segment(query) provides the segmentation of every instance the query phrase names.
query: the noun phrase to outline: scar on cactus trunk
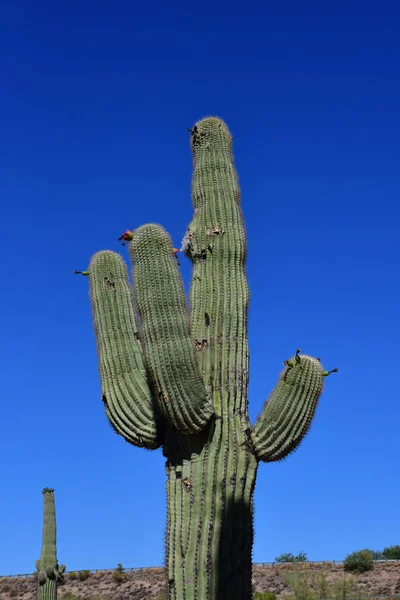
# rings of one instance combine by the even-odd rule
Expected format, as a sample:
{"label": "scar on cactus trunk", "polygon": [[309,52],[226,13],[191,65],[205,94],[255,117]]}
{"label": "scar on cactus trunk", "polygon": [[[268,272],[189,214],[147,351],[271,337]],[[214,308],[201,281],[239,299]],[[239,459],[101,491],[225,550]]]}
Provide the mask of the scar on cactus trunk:
{"label": "scar on cactus trunk", "polygon": [[42,541],[42,550],[40,559],[36,561],[38,587],[37,585],[37,600],[55,600],[57,597],[57,586],[63,582],[63,574],[65,570],[65,565],[58,565],[56,554],[56,525],[54,495],[54,490],[50,488],[44,488],[42,492],[44,496],[44,517]]}
{"label": "scar on cactus trunk", "polygon": [[249,292],[245,269],[247,247],[245,231],[240,205],[240,192],[232,154],[232,137],[225,123],[220,118],[208,117],[201,120],[190,130],[194,167],[192,190],[194,214],[180,249],[191,261],[193,266],[189,311],[186,304],[183,284],[170,237],[160,225],[151,224],[127,231],[118,239],[128,242],[133,266],[133,292],[129,285],[126,265],[119,255],[111,251],[97,252],[89,262],[88,275],[102,386],[102,399],[107,416],[116,433],[133,445],[149,449],[163,448],[167,478],[166,578],[170,600],[250,600],[253,534],[253,495],[258,464],[282,460],[301,443],[308,430],[327,375],[319,360],[298,352],[287,360],[277,383],[254,426],[249,423],[248,407],[249,354],[247,328]]}

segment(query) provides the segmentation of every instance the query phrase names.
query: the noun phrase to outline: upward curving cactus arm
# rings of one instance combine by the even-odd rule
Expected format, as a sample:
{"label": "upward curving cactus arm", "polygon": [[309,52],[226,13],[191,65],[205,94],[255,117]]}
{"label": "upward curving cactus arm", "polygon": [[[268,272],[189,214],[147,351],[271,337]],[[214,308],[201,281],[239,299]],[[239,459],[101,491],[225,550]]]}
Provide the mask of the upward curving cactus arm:
{"label": "upward curving cactus arm", "polygon": [[150,224],[137,228],[128,248],[134,265],[133,273],[135,304],[141,319],[142,328],[141,333],[148,371],[155,389],[155,400],[159,410],[174,429],[183,434],[195,434],[201,432],[206,426],[214,412],[212,403],[206,391],[195,356],[195,346],[191,337],[189,318],[182,281],[176,263],[170,237],[162,227],[154,224]]}
{"label": "upward curving cactus arm", "polygon": [[251,434],[251,442],[258,459],[264,462],[272,462],[286,458],[293,450],[297,448],[309,430],[317,405],[323,389],[323,378],[328,372],[324,371],[318,359],[305,355],[300,355],[298,350],[295,356],[288,361],[284,361],[285,367],[275,388],[266,402],[260,415],[255,424]]}
{"label": "upward curving cactus arm", "polygon": [[119,255],[111,251],[102,251],[94,255],[90,261],[89,272],[90,295],[97,346],[102,387],[102,397],[108,419],[115,431],[131,444],[149,449],[155,449],[161,446],[162,437],[154,407],[154,400],[145,367],[140,339],[126,265]]}

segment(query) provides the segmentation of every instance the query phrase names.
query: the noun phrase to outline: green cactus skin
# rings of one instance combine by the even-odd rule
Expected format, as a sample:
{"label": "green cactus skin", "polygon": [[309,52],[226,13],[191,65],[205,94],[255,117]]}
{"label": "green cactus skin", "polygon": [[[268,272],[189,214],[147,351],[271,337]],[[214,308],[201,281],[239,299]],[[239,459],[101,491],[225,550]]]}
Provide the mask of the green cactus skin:
{"label": "green cactus skin", "polygon": [[249,600],[252,594],[251,583],[253,533],[253,497],[258,463],[282,460],[297,447],[307,433],[322,391],[325,371],[318,360],[299,353],[288,360],[276,386],[252,429],[249,421],[248,407],[249,353],[247,335],[249,292],[245,270],[246,236],[240,205],[240,191],[232,154],[232,137],[225,123],[220,118],[208,117],[198,121],[191,131],[191,147],[194,159],[192,198],[195,211],[181,248],[193,265],[189,315],[186,305],[183,286],[169,236],[161,226],[152,223],[134,230],[129,250],[133,263],[133,294],[129,286],[126,267],[120,256],[108,250],[95,254],[89,265],[89,282],[105,410],[114,430],[133,445],[151,449],[162,447],[166,462],[167,485],[166,574],[170,600]]}
{"label": "green cactus skin", "polygon": [[37,580],[38,580],[37,593],[37,600],[55,600],[57,597],[57,585],[63,581],[63,574],[65,570],[65,565],[58,565],[56,554],[56,519],[55,514],[54,491],[52,488],[44,488],[42,492],[44,496],[44,519],[42,541],[42,550],[40,559],[36,561],[36,567],[38,571]]}

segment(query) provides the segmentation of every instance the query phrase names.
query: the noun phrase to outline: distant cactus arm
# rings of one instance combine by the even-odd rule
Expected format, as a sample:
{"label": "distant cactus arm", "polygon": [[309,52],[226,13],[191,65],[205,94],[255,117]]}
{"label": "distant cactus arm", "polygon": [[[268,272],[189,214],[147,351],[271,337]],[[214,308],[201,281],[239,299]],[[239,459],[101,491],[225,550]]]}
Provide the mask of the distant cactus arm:
{"label": "distant cactus arm", "polygon": [[101,251],[92,257],[89,267],[89,282],[95,332],[98,351],[103,400],[107,416],[114,430],[133,445],[150,449],[157,449],[162,442],[153,399],[144,362],[133,303],[132,291],[129,284],[126,265],[119,255],[110,251]]}
{"label": "distant cactus arm", "polygon": [[129,248],[134,267],[133,272],[135,306],[141,318],[141,333],[146,363],[154,388],[157,406],[168,422],[177,431],[183,434],[197,434],[205,428],[213,412],[213,407],[204,385],[196,359],[194,342],[191,337],[189,317],[182,281],[174,255],[171,240],[167,232],[159,225],[149,224],[135,229]]}
{"label": "distant cactus arm", "polygon": [[251,433],[251,441],[257,458],[265,462],[274,462],[285,458],[300,444],[310,427],[318,401],[323,389],[323,378],[328,372],[324,371],[318,359],[296,353],[295,357],[285,362],[285,367],[276,386],[266,403]]}

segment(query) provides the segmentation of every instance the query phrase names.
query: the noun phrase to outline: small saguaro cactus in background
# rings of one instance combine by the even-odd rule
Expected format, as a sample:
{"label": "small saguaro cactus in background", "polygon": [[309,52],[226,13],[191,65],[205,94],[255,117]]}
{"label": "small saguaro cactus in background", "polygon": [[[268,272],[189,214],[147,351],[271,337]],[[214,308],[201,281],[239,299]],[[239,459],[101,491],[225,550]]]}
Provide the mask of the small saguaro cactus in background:
{"label": "small saguaro cactus in background", "polygon": [[65,571],[65,565],[58,565],[56,553],[56,524],[54,494],[54,490],[50,488],[44,488],[42,492],[44,496],[44,519],[42,541],[42,550],[40,559],[36,561],[37,575],[37,600],[55,600],[57,597],[57,585],[63,581],[63,574]]}
{"label": "small saguaro cactus in background", "polygon": [[92,257],[87,271],[89,283],[105,411],[116,433],[135,446],[151,449],[162,447],[166,462],[167,485],[166,574],[169,600],[250,600],[252,594],[253,496],[258,465],[283,459],[298,446],[308,430],[327,375],[319,360],[298,352],[286,362],[276,386],[253,427],[249,421],[248,406],[249,356],[247,328],[249,293],[245,269],[246,238],[240,205],[240,192],[232,154],[232,137],[226,124],[220,118],[208,117],[196,122],[190,137],[194,163],[192,190],[194,215],[184,238],[181,250],[193,265],[189,312],[174,249],[169,235],[160,225],[150,224],[126,231],[119,239],[128,243],[133,266],[133,293],[129,285],[126,264],[114,251],[100,251]]}

